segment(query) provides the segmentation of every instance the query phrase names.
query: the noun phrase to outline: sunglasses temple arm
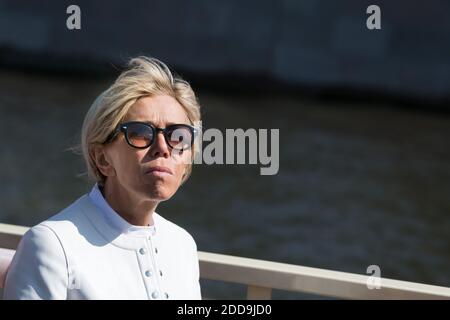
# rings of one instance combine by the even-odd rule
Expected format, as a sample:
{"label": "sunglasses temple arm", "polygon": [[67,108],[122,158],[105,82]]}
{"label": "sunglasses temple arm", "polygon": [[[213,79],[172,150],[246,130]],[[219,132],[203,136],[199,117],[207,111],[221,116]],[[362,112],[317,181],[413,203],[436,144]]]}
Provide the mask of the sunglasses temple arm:
{"label": "sunglasses temple arm", "polygon": [[107,138],[104,143],[105,144],[111,142],[117,135],[121,130],[120,128],[116,128]]}

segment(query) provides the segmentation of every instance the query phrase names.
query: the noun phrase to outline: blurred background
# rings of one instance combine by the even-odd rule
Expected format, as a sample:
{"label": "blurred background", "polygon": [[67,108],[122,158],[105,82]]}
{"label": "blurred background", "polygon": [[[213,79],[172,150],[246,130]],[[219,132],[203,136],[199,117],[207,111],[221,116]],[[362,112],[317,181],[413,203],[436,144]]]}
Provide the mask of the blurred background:
{"label": "blurred background", "polygon": [[[97,95],[111,84],[129,58],[142,54],[158,58],[191,83],[201,102],[204,128],[278,128],[280,132],[280,169],[276,176],[260,176],[259,165],[195,165],[191,178],[170,201],[161,204],[157,212],[188,230],[196,240],[199,250],[362,274],[373,264],[380,266],[382,277],[450,287],[450,90],[450,1],[426,1],[225,0],[221,1],[26,1],[0,0],[0,222],[31,226],[57,213],[92,187],[85,177],[82,159],[67,149],[77,144],[84,115]],[[239,299],[245,297],[245,287],[202,281],[203,295],[216,298]],[[381,7],[381,30],[368,30],[366,9],[371,3]],[[68,30],[66,9],[73,3],[81,8],[81,30]],[[274,298],[295,299],[310,296],[274,291]]]}

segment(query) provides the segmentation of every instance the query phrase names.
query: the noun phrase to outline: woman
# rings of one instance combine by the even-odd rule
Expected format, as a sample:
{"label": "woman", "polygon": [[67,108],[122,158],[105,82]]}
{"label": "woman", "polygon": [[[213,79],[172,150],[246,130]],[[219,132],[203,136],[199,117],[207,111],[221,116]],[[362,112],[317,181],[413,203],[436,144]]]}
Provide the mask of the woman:
{"label": "woman", "polygon": [[87,167],[89,176],[96,182],[89,194],[85,194],[58,214],[32,228],[24,235],[14,257],[7,275],[4,293],[4,299],[201,299],[199,280],[199,266],[195,241],[188,232],[159,215],[155,210],[160,202],[170,199],[190,175],[192,162],[194,140],[197,130],[193,125],[200,122],[200,108],[196,97],[189,84],[181,79],[173,77],[166,65],[156,59],[141,57],[130,60],[128,69],[121,74],[112,86],[99,96],[88,111],[82,127],[81,148]]}

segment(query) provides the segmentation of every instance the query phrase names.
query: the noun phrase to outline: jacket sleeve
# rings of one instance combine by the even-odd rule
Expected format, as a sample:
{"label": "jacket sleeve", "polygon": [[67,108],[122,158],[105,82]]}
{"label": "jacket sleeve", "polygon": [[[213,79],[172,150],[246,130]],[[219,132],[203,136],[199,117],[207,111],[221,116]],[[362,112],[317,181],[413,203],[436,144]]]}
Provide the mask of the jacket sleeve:
{"label": "jacket sleeve", "polygon": [[192,240],[193,254],[193,263],[194,275],[193,292],[192,299],[195,300],[200,300],[202,299],[201,292],[200,281],[199,263],[197,247],[195,242],[193,238]]}
{"label": "jacket sleeve", "polygon": [[4,292],[4,299],[67,299],[68,276],[66,258],[63,248],[57,236],[52,229],[47,226],[41,224],[30,229],[23,237],[19,245],[12,261],[6,277]]}

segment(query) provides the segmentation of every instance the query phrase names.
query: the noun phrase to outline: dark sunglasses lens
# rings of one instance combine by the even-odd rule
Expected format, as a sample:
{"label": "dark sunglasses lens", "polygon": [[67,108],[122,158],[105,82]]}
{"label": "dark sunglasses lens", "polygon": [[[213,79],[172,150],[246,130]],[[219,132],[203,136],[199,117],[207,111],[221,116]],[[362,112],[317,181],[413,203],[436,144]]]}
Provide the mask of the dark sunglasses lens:
{"label": "dark sunglasses lens", "polygon": [[140,148],[144,148],[150,146],[151,142],[153,138],[153,131],[150,127],[143,124],[128,124],[126,130],[127,138],[130,144],[135,147]]}
{"label": "dark sunglasses lens", "polygon": [[180,126],[176,126],[172,128],[168,128],[167,133],[167,140],[170,146],[174,149],[181,150],[185,150],[190,149],[193,137],[191,129],[188,127]]}

